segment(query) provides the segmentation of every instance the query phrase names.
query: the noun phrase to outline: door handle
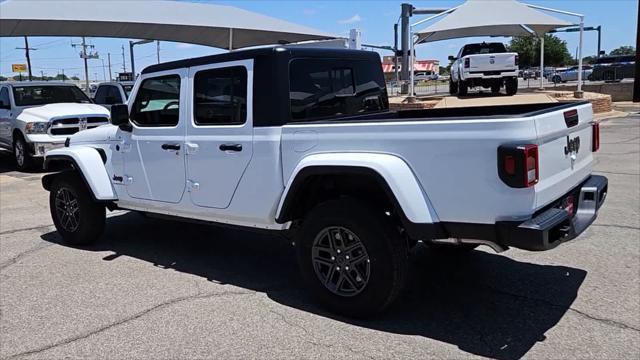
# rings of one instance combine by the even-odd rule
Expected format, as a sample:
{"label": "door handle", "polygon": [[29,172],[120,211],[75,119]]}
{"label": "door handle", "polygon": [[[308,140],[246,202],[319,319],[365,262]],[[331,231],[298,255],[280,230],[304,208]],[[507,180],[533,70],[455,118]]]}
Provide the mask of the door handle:
{"label": "door handle", "polygon": [[162,144],[161,148],[164,150],[169,150],[176,151],[180,150],[180,144]]}
{"label": "door handle", "polygon": [[222,151],[231,151],[238,152],[242,151],[242,145],[240,144],[221,144],[218,148]]}

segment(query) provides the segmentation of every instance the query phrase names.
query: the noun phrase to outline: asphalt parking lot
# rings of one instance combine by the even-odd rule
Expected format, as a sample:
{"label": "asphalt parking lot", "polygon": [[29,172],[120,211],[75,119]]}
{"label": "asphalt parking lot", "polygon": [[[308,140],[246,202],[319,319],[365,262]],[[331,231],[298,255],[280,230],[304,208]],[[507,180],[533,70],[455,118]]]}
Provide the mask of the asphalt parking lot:
{"label": "asphalt parking lot", "polygon": [[609,177],[609,197],[595,224],[576,240],[548,252],[532,253],[513,249],[499,255],[484,249],[462,256],[441,256],[420,245],[412,255],[410,283],[401,299],[390,311],[377,318],[364,321],[335,317],[318,307],[303,288],[289,243],[277,237],[205,226],[162,221],[127,212],[110,213],[102,242],[85,249],[62,245],[49,217],[48,194],[40,187],[40,173],[23,174],[13,171],[6,153],[0,154],[0,359],[29,358],[137,358],[142,359],[191,358],[457,358],[486,357],[502,359],[527,358],[590,358],[607,359],[640,358],[640,114],[606,121],[602,125],[602,144],[597,156],[596,172]]}

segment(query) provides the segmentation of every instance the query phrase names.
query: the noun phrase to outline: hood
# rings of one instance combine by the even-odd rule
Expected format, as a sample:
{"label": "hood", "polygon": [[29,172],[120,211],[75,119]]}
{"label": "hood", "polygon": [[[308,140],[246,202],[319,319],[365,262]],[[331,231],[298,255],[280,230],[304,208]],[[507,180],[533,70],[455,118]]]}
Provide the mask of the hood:
{"label": "hood", "polygon": [[[101,106],[93,104],[75,103],[58,103],[54,104],[50,104],[34,107],[27,108],[22,111],[21,114],[24,120],[33,120],[48,121],[55,118],[66,117],[108,116],[110,115],[109,111],[105,108]],[[24,119],[27,115],[31,119]]]}
{"label": "hood", "polygon": [[103,143],[109,141],[118,139],[118,134],[119,128],[116,126],[110,124],[106,124],[95,128],[80,131],[70,136],[70,144],[87,143]]}

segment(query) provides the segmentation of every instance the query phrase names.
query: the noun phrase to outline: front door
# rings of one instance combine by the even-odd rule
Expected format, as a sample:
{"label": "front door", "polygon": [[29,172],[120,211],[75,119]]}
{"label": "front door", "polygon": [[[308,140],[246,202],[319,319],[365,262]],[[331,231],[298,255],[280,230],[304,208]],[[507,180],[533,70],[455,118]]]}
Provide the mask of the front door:
{"label": "front door", "polygon": [[8,87],[0,87],[0,142],[5,144],[6,146],[11,144],[11,121],[12,115]]}
{"label": "front door", "polygon": [[192,202],[198,206],[216,208],[227,208],[230,204],[236,189],[251,159],[253,151],[252,92],[253,59],[190,68],[189,77],[193,86],[190,102],[193,107],[187,126],[186,144],[188,180]]}
{"label": "front door", "polygon": [[124,182],[131,197],[170,203],[178,203],[182,198],[186,184],[184,140],[186,108],[185,104],[186,92],[186,68],[149,75],[143,77],[135,98],[130,104],[130,119],[133,127],[129,141],[124,144]]}

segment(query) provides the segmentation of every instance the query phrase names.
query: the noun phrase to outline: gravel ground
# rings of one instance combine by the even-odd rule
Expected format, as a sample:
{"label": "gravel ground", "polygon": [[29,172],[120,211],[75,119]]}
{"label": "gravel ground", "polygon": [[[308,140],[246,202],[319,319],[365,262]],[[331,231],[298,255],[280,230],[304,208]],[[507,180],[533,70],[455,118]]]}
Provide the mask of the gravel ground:
{"label": "gravel ground", "polygon": [[502,359],[523,358],[640,358],[640,115],[608,120],[602,126],[602,148],[597,154],[597,172],[610,178],[609,197],[595,224],[576,240],[551,251],[535,253],[513,249],[498,255],[485,248],[463,256],[441,256],[420,245],[412,254],[411,275],[405,294],[390,311],[375,319],[359,321],[333,316],[315,305],[301,282],[290,245],[283,239],[267,235],[145,218],[135,213],[111,212],[103,241],[87,249],[62,245],[48,215],[48,193],[41,189],[38,173],[22,174],[12,170],[7,153],[0,154],[0,358],[118,358],[162,359],[169,358],[460,358],[488,357]]}

